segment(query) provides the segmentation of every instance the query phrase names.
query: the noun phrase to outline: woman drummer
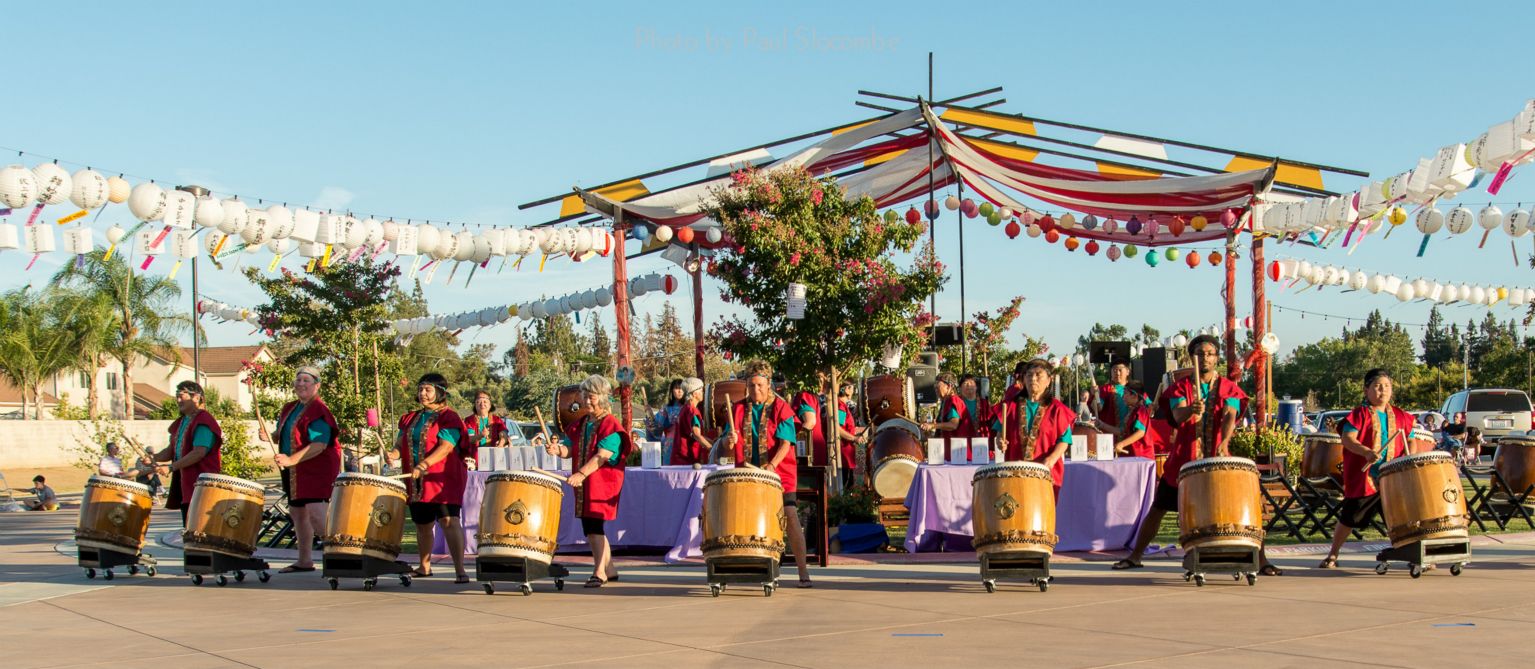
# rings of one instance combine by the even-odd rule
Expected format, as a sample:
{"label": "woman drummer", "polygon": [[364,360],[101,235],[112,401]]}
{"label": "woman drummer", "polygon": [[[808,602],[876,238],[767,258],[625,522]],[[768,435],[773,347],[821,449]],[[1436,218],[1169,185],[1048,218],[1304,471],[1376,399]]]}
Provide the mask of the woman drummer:
{"label": "woman drummer", "polygon": [[463,449],[467,458],[478,464],[478,448],[510,446],[507,424],[503,418],[493,413],[496,409],[491,394],[485,390],[479,390],[475,394],[473,415],[465,422],[465,428],[468,439]]}
{"label": "woman drummer", "polygon": [[787,401],[775,395],[772,386],[772,368],[767,362],[758,360],[746,364],[747,396],[735,402],[732,411],[734,429],[725,436],[726,443],[733,448],[736,465],[772,470],[779,476],[783,492],[783,510],[786,520],[786,534],[796,562],[800,588],[812,588],[806,561],[805,539],[796,507],[797,471],[795,417]]}
{"label": "woman drummer", "polygon": [[1377,486],[1380,466],[1386,461],[1407,454],[1409,439],[1415,423],[1413,416],[1393,405],[1393,383],[1385,369],[1370,369],[1363,378],[1365,404],[1354,409],[1337,427],[1344,448],[1342,470],[1344,494],[1329,553],[1319,565],[1323,570],[1337,567],[1337,557],[1343,544],[1356,528],[1367,528],[1381,510],[1381,500]]}
{"label": "woman drummer", "polygon": [[702,381],[696,377],[689,377],[682,380],[683,402],[673,430],[669,461],[670,465],[701,465],[706,463],[710,445],[703,432],[701,410],[699,406],[702,400],[704,385]]}
{"label": "woman drummer", "polygon": [[[315,570],[312,554],[313,538],[325,525],[331,488],[341,468],[341,452],[337,422],[319,394],[321,384],[319,369],[306,365],[296,371],[293,383],[294,393],[297,399],[284,405],[277,416],[277,443],[279,453],[273,459],[281,471],[282,486],[289,500],[290,514],[294,522],[299,556],[296,562],[282,569],[279,573],[307,572]],[[274,441],[263,424],[261,437],[267,442]]]}
{"label": "woman drummer", "polygon": [[546,452],[559,458],[570,458],[575,469],[566,481],[576,492],[574,511],[580,522],[594,560],[593,574],[585,584],[586,588],[596,588],[620,577],[611,558],[611,549],[605,533],[605,522],[616,519],[625,473],[625,460],[632,449],[632,439],[611,411],[609,398],[613,387],[602,375],[591,375],[581,382],[580,389],[588,415],[564,427],[559,443],[546,445]]}
{"label": "woman drummer", "polygon": [[1005,402],[1006,426],[1002,424],[1002,413],[998,413],[993,425],[994,431],[1005,436],[1006,444],[1005,461],[1028,460],[1042,464],[1051,470],[1053,484],[1057,497],[1063,480],[1065,455],[1071,443],[1071,428],[1077,415],[1051,393],[1054,371],[1050,363],[1042,359],[1035,359],[1023,364],[1019,378],[1022,383],[1021,390],[1010,400]]}
{"label": "woman drummer", "polygon": [[417,576],[432,576],[431,553],[434,547],[436,526],[442,529],[456,572],[455,583],[468,583],[469,579],[464,567],[464,533],[460,518],[464,492],[467,481],[467,466],[457,452],[459,444],[466,440],[463,422],[457,413],[447,406],[447,380],[439,373],[427,373],[418,380],[417,399],[422,407],[401,417],[396,445],[402,468],[409,473],[413,483],[409,507],[411,518],[416,527],[420,564],[412,573]]}

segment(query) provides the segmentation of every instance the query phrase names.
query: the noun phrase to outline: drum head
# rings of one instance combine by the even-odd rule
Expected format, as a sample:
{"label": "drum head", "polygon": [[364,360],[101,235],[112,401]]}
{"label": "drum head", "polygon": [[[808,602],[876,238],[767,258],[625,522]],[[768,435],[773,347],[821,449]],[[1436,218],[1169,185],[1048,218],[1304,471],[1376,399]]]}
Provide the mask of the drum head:
{"label": "drum head", "polygon": [[338,475],[334,486],[340,486],[349,483],[364,483],[381,487],[404,491],[406,488],[402,481],[392,478],[357,472],[343,472]]}
{"label": "drum head", "polygon": [[923,436],[922,429],[917,423],[903,418],[891,418],[881,423],[876,427],[875,432],[876,437],[882,432],[888,429],[893,429],[902,430],[910,434],[918,443],[922,442]]}
{"label": "drum head", "polygon": [[203,473],[198,477],[196,485],[200,486],[205,484],[210,485],[221,484],[250,490],[263,495],[266,489],[261,484],[235,477],[221,474]]}
{"label": "drum head", "polygon": [[130,489],[139,492],[145,496],[150,496],[153,490],[148,486],[126,479],[97,475],[93,475],[88,478],[87,487],[93,486],[114,487],[125,489]]}
{"label": "drum head", "polygon": [[873,487],[877,493],[886,498],[905,498],[918,469],[917,461],[901,457],[897,457],[885,461],[877,466],[873,473]]}

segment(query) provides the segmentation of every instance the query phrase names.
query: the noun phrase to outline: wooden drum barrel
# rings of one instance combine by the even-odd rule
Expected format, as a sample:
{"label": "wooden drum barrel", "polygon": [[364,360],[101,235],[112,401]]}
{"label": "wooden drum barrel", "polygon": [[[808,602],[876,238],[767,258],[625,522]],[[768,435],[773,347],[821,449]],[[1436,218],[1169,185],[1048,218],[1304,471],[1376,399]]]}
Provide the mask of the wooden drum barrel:
{"label": "wooden drum barrel", "polygon": [[1523,436],[1504,437],[1499,440],[1494,461],[1495,468],[1503,477],[1516,496],[1524,492],[1530,485],[1535,484],[1535,438]]}
{"label": "wooden drum barrel", "polygon": [[1179,540],[1182,548],[1235,547],[1261,548],[1264,532],[1258,468],[1252,460],[1234,457],[1211,457],[1187,463],[1180,469],[1178,490]]}
{"label": "wooden drum barrel", "polygon": [[1420,540],[1467,538],[1469,520],[1461,482],[1452,456],[1447,452],[1435,451],[1408,455],[1387,462],[1380,467],[1379,486],[1387,532],[1393,547],[1401,547]]}
{"label": "wooden drum barrel", "polygon": [[731,407],[727,403],[727,397],[730,402],[739,402],[747,397],[747,381],[740,379],[728,379],[714,383],[709,389],[703,405],[706,407],[705,426],[706,434],[713,438],[720,436],[731,421],[729,414]]}
{"label": "wooden drum barrel", "polygon": [[85,486],[75,538],[79,546],[138,555],[144,544],[152,506],[152,491],[150,487],[127,480],[101,476],[91,476]]}
{"label": "wooden drum barrel", "polygon": [[487,557],[518,557],[549,564],[557,547],[563,496],[563,482],[556,477],[533,471],[504,471],[491,474],[487,479],[479,517],[478,548],[477,555]]}
{"label": "wooden drum barrel", "polygon": [[257,483],[226,475],[204,473],[197,478],[188,513],[187,530],[183,533],[184,550],[219,553],[239,558],[250,558],[256,549],[255,544],[261,528],[265,488]]}
{"label": "wooden drum barrel", "polygon": [[705,479],[701,550],[707,560],[726,558],[763,558],[779,560],[784,550],[785,523],[782,483],[779,477],[770,470],[736,467],[713,471]]}
{"label": "wooden drum barrel", "polygon": [[1033,462],[1009,462],[984,466],[978,469],[973,478],[973,546],[978,554],[1021,552],[1052,553],[1058,539],[1055,529],[1055,498],[1050,470],[1041,464]]}
{"label": "wooden drum barrel", "polygon": [[910,379],[902,375],[879,375],[866,378],[863,385],[864,408],[869,424],[877,426],[892,418],[905,418],[909,420],[915,418],[914,401]]}
{"label": "wooden drum barrel", "polygon": [[874,490],[884,498],[905,498],[920,463],[925,460],[921,426],[902,418],[890,418],[878,426],[868,453],[869,466]]}
{"label": "wooden drum barrel", "polygon": [[1343,449],[1341,437],[1337,434],[1325,433],[1303,435],[1303,453],[1301,467],[1301,476],[1310,479],[1331,478],[1341,483],[1343,460]]}
{"label": "wooden drum barrel", "polygon": [[339,475],[334,483],[327,514],[326,532],[322,540],[324,554],[328,556],[365,556],[385,561],[394,561],[400,552],[407,513],[407,489],[400,480],[360,473],[345,472]]}
{"label": "wooden drum barrel", "polygon": [[569,385],[557,389],[554,396],[555,410],[555,417],[559,424],[549,427],[554,432],[563,432],[565,428],[582,418],[588,413],[579,385]]}

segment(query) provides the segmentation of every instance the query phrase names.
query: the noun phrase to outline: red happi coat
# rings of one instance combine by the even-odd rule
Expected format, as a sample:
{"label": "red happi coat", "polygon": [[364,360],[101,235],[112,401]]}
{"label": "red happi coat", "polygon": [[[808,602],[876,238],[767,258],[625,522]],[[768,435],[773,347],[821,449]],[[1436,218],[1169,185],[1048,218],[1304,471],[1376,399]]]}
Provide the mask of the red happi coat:
{"label": "red happi coat", "polygon": [[[461,505],[467,481],[467,467],[458,453],[451,453],[432,466],[416,483],[420,491],[419,499],[413,500],[427,503]],[[422,432],[422,458],[426,458],[437,448],[441,432],[447,430],[456,431],[462,444],[466,439],[462,419],[451,408],[444,408]],[[411,425],[422,411],[418,409],[407,414],[400,419],[397,445],[402,457],[402,470],[408,472],[416,466],[410,447]]]}
{"label": "red happi coat", "polygon": [[493,447],[499,444],[501,438],[508,433],[508,427],[503,417],[492,414],[487,416],[486,425],[482,431],[479,416],[472,414],[463,419],[467,439],[461,446],[460,451],[463,456],[474,460],[478,465],[478,448],[483,447]]}
{"label": "red happi coat", "polygon": [[[1139,420],[1145,430],[1143,436],[1138,440],[1126,446],[1131,456],[1153,459],[1155,455],[1155,449],[1152,440],[1153,429],[1151,415],[1148,407],[1144,404],[1131,409],[1126,421],[1127,425],[1132,426]],[[1116,442],[1120,438],[1121,434],[1115,434]],[[1133,428],[1126,427],[1122,430],[1128,431]]]}
{"label": "red happi coat", "polygon": [[684,402],[679,411],[676,423],[672,431],[672,443],[669,462],[673,465],[707,464],[708,452],[694,437],[693,422],[697,418],[701,422],[701,412],[694,406]]}
{"label": "red happi coat", "polygon": [[[1234,411],[1225,405],[1228,399],[1245,400],[1246,396],[1236,383],[1222,375],[1217,375],[1205,401],[1208,405],[1214,403],[1218,409],[1213,416],[1214,423],[1205,430],[1211,438],[1202,445],[1202,453],[1195,457],[1194,448],[1201,431],[1202,422],[1196,422],[1193,415],[1183,422],[1175,424],[1173,444],[1168,458],[1164,465],[1162,482],[1174,487],[1178,486],[1178,474],[1182,466],[1194,460],[1219,454],[1222,446],[1221,428],[1226,412]],[[1166,395],[1170,407],[1173,400],[1181,399],[1186,406],[1199,392],[1194,377],[1190,376],[1179,380]]]}
{"label": "red happi coat", "polygon": [[[802,391],[796,395],[793,409],[796,432],[805,431],[809,432],[811,463],[816,466],[828,466],[828,449],[825,434],[826,425],[822,402],[820,397],[808,391]],[[816,425],[814,429],[807,429],[800,415],[807,410],[813,413],[816,418]]]}
{"label": "red happi coat", "polygon": [[[856,471],[856,440],[848,439],[840,439],[841,459],[840,466],[850,471]],[[838,407],[844,416],[841,427],[849,434],[855,434],[857,427],[850,406],[845,402],[838,400]]]}
{"label": "red happi coat", "polygon": [[[172,472],[172,481],[165,508],[179,509],[190,505],[195,489],[196,479],[205,473],[216,474],[221,473],[221,448],[223,441],[221,428],[212,414],[205,410],[200,410],[190,418],[192,423],[185,432],[181,449],[182,457],[191,452],[194,435],[198,426],[208,426],[214,437],[214,445],[202,459],[182,470]],[[186,416],[179,416],[168,428],[169,434],[174,438]]]}
{"label": "red happi coat", "polygon": [[[779,424],[786,420],[793,422],[794,414],[788,403],[781,398],[774,396],[763,410],[761,428],[763,443],[759,444],[760,462],[750,463],[760,466],[770,461],[779,445],[774,435]],[[734,456],[738,467],[747,462],[747,455],[751,446],[750,399],[737,401],[732,409],[737,439],[734,449]],[[794,492],[797,484],[797,459],[791,443],[787,453],[774,470],[780,477],[783,491]]]}
{"label": "red happi coat", "polygon": [[1118,403],[1121,396],[1115,392],[1115,385],[1111,383],[1102,385],[1097,389],[1100,408],[1098,412],[1098,419],[1108,425],[1119,428]]}
{"label": "red happi coat", "polygon": [[[1343,451],[1343,470],[1344,498],[1366,497],[1378,493],[1376,483],[1365,469],[1372,461],[1346,448]],[[1355,408],[1347,417],[1347,422],[1357,430],[1355,437],[1361,444],[1373,448],[1379,448],[1381,439],[1379,419],[1374,410],[1366,405]],[[1390,440],[1387,460],[1403,456],[1408,452],[1408,443],[1415,422],[1412,415],[1394,406],[1390,406],[1396,429],[1401,432]]]}
{"label": "red happi coat", "polygon": [[[321,453],[290,468],[291,494],[293,499],[330,499],[332,491],[332,486],[341,468],[342,458],[337,421],[322,399],[316,398],[306,405],[294,423],[289,437],[295,455],[308,447],[308,430],[317,420],[330,427],[330,439]],[[299,405],[296,400],[288,403],[279,411],[277,425],[281,426]]]}
{"label": "red happi coat", "polygon": [[[1026,400],[1021,391],[1011,401],[1006,403],[1007,419],[1004,429],[1007,436],[1008,446],[1004,459],[1008,461],[1028,460],[1043,464],[1063,434],[1069,435],[1077,415],[1058,399],[1051,398],[1048,403],[1042,404],[1035,419],[1038,426],[1032,452],[1024,453],[1020,429],[1025,416],[1023,410]],[[1051,469],[1053,484],[1057,489],[1062,485],[1065,460],[1063,456]]]}
{"label": "red happi coat", "polygon": [[594,419],[590,414],[565,427],[565,433],[571,444],[572,468],[578,470],[598,452],[597,444],[610,435],[618,434],[620,438],[620,451],[616,464],[609,464],[604,457],[597,471],[584,479],[581,487],[575,489],[574,514],[580,518],[614,520],[618,511],[620,496],[624,480],[626,461],[633,449],[632,439],[620,422],[613,414],[609,413],[602,416],[593,427],[590,439],[583,439],[586,425]]}

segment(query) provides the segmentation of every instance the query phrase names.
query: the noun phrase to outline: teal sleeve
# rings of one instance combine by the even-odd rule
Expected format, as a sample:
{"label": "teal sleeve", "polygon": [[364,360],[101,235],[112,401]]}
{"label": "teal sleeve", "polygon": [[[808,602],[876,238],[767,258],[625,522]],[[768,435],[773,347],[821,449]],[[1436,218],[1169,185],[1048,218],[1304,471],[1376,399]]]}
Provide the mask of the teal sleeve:
{"label": "teal sleeve", "polygon": [[1186,404],[1186,400],[1181,397],[1174,397],[1176,398],[1171,398],[1169,403],[1171,407],[1180,407]]}
{"label": "teal sleeve", "polygon": [[1141,421],[1137,419],[1132,425],[1133,431],[1145,431],[1145,426]]}
{"label": "teal sleeve", "polygon": [[700,417],[695,414],[692,418],[691,423],[692,427],[697,428],[702,428]]}
{"label": "teal sleeve", "polygon": [[610,454],[605,458],[606,464],[617,464],[622,443],[619,433],[613,433],[598,441],[597,448]]}
{"label": "teal sleeve", "polygon": [[793,445],[797,442],[794,425],[790,419],[780,422],[774,433],[774,438],[780,440],[786,441]]}
{"label": "teal sleeve", "polygon": [[213,449],[215,445],[215,440],[211,429],[204,425],[198,425],[194,433],[192,443],[193,447],[201,447]]}
{"label": "teal sleeve", "polygon": [[438,433],[439,442],[448,444],[456,447],[458,445],[460,438],[460,430],[440,430]]}
{"label": "teal sleeve", "polygon": [[1350,423],[1347,418],[1338,421],[1338,426],[1339,434],[1349,433],[1350,434],[1360,431]]}
{"label": "teal sleeve", "polygon": [[332,432],[330,425],[320,420],[315,420],[309,427],[306,434],[307,439],[306,444],[319,443],[328,444],[331,438]]}
{"label": "teal sleeve", "polygon": [[563,445],[567,447],[573,447],[573,443],[571,439],[566,435],[562,433],[558,437],[558,441]]}
{"label": "teal sleeve", "polygon": [[1059,444],[1070,444],[1072,440],[1072,435],[1068,432],[1063,432],[1057,442]]}
{"label": "teal sleeve", "polygon": [[1236,398],[1227,398],[1225,401],[1225,407],[1235,410],[1240,410],[1240,400]]}

